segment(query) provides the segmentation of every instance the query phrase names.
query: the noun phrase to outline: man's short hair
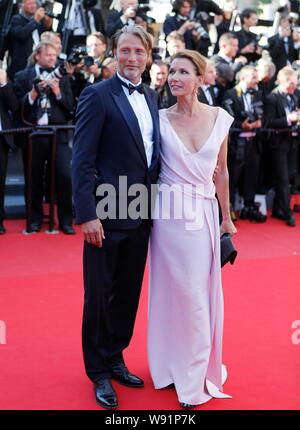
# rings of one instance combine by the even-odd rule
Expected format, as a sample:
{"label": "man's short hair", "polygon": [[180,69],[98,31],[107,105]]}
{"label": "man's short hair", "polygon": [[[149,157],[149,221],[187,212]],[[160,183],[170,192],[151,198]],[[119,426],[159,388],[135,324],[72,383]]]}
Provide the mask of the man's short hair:
{"label": "man's short hair", "polygon": [[105,36],[100,32],[93,32],[87,36],[87,39],[91,38],[89,37],[94,37],[101,41],[103,44],[107,44],[107,42]]}
{"label": "man's short hair", "polygon": [[227,44],[231,42],[231,41],[235,39],[238,40],[237,36],[232,33],[228,32],[223,34],[222,34],[219,40],[219,46],[221,46],[223,44]]}
{"label": "man's short hair", "polygon": [[172,31],[171,34],[170,32],[166,38],[167,43],[172,40],[172,41],[176,41],[177,40],[182,42],[185,43],[185,41],[184,36],[180,34],[176,31]]}
{"label": "man's short hair", "polygon": [[240,15],[241,23],[244,24],[245,17],[246,19],[250,18],[253,14],[257,15],[257,13],[255,9],[250,8],[246,8],[244,9],[243,9]]}
{"label": "man's short hair", "polygon": [[292,77],[297,77],[297,73],[293,68],[289,66],[284,66],[278,73],[277,78],[277,82],[280,83],[286,80],[287,78]]}
{"label": "man's short hair", "polygon": [[141,26],[139,25],[128,25],[130,26],[125,26],[117,31],[112,37],[112,47],[113,51],[117,49],[118,42],[120,38],[123,34],[130,34],[135,36],[140,39],[144,47],[149,54],[152,50],[153,44],[151,35]]}
{"label": "man's short hair", "polygon": [[57,52],[57,50],[54,44],[50,42],[40,42],[35,48],[32,53],[31,56],[32,61],[35,65],[36,61],[36,56],[40,54],[42,51],[43,50],[49,48],[49,47],[52,48]]}

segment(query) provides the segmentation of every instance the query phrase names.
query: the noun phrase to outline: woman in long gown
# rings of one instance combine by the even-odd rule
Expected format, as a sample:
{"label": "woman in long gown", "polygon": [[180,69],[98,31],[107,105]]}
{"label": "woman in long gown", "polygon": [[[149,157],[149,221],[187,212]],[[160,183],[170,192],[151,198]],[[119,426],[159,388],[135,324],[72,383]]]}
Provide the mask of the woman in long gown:
{"label": "woman in long gown", "polygon": [[[202,82],[205,69],[205,58],[195,51],[183,50],[174,56],[171,63],[168,80],[172,94],[177,97],[177,104],[171,108],[160,111],[161,141],[161,171],[150,244],[150,287],[148,349],[150,370],[154,385],[158,389],[174,384],[180,404],[184,408],[190,408],[203,403],[214,397],[231,397],[223,393],[222,386],[226,377],[226,370],[222,363],[223,304],[220,258],[220,234],[227,232],[234,235],[236,230],[230,218],[227,161],[227,138],[229,129],[233,119],[225,110],[200,103],[197,98],[197,91]],[[170,206],[163,203],[163,187],[172,187]],[[190,209],[183,210],[180,218],[176,212],[176,203],[182,204]],[[223,220],[220,228],[219,224],[218,204],[214,193],[217,192]],[[216,164],[220,168],[213,180]],[[194,206],[185,204],[189,198]]]}

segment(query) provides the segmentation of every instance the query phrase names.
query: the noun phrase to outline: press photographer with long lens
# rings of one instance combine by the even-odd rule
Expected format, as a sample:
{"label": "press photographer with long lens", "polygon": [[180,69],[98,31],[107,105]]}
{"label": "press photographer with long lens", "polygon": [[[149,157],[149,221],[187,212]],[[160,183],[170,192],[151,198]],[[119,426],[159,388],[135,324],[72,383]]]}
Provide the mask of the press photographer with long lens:
{"label": "press photographer with long lens", "polygon": [[[36,48],[34,52],[35,65],[17,73],[15,77],[15,88],[17,96],[22,102],[22,117],[25,124],[36,125],[67,125],[74,109],[74,103],[69,79],[64,70],[64,64],[56,67],[57,57],[56,47],[48,43],[41,43]],[[72,225],[72,208],[70,166],[71,155],[68,143],[68,135],[66,131],[58,131],[55,164],[55,189],[57,200],[59,227],[65,234],[75,234]],[[45,164],[50,163],[51,145],[48,137],[36,137],[33,142],[32,157],[32,221],[31,230],[37,232],[41,229],[43,218],[42,208],[44,189],[43,183],[44,179]],[[25,169],[26,167],[26,147],[25,149]]]}
{"label": "press photographer with long lens", "polygon": [[225,93],[223,105],[226,110],[235,118],[233,125],[234,128],[242,129],[242,131],[232,133],[228,149],[228,166],[230,181],[230,202],[234,208],[235,193],[239,189],[244,200],[244,206],[240,215],[241,219],[247,219],[253,222],[261,223],[266,221],[266,217],[259,210],[254,201],[256,191],[258,184],[261,147],[260,137],[258,132],[263,125],[263,100],[262,93],[257,90],[258,80],[258,75],[256,70],[253,66],[247,65],[240,70],[239,75],[239,84]]}
{"label": "press photographer with long lens", "polygon": [[41,33],[51,29],[52,23],[52,18],[51,18],[45,14],[45,9],[37,6],[36,0],[22,0],[20,12],[12,17],[10,29],[9,42],[9,57],[8,72],[10,79],[13,79],[16,72],[25,68],[27,64],[28,59],[32,52],[34,46],[36,46],[40,41],[40,37]]}
{"label": "press photographer with long lens", "polygon": [[210,40],[208,32],[201,23],[201,16],[191,19],[191,12],[194,5],[194,0],[175,0],[173,3],[173,15],[167,15],[167,16],[163,25],[163,30],[166,37],[172,32],[176,31],[184,37],[185,45],[186,49],[192,49],[197,50],[204,55],[207,55],[207,49],[210,44]]}

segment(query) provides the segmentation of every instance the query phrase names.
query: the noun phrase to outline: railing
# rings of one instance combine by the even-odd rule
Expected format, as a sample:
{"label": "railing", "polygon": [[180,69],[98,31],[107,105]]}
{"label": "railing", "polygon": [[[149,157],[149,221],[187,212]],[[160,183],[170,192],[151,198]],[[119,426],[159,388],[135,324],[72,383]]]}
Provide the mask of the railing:
{"label": "railing", "polygon": [[[50,191],[49,214],[49,232],[54,232],[54,227],[55,177],[55,160],[57,140],[57,132],[62,130],[66,131],[75,129],[75,126],[67,125],[50,125],[48,126],[40,126],[8,129],[4,130],[0,130],[0,135],[13,134],[29,134],[28,143],[28,154],[26,202],[27,209],[26,214],[26,232],[31,234],[32,212],[32,151],[33,137],[43,136],[42,137],[48,136],[51,142],[50,174]],[[300,124],[299,126],[281,129],[268,128],[264,128],[252,130],[248,130],[235,128],[230,128],[230,134],[238,132],[253,131],[259,134],[269,133],[280,134],[300,135]]]}
{"label": "railing", "polygon": [[53,125],[49,126],[42,126],[18,128],[2,130],[0,131],[0,135],[9,134],[29,134],[27,148],[28,159],[27,166],[26,202],[26,232],[31,234],[32,230],[31,228],[32,218],[32,152],[33,138],[40,137],[49,137],[51,144],[50,171],[50,190],[49,213],[49,231],[51,234],[54,230],[55,190],[55,160],[57,140],[57,132],[62,130],[66,131],[70,130],[74,130],[75,126],[63,125]]}

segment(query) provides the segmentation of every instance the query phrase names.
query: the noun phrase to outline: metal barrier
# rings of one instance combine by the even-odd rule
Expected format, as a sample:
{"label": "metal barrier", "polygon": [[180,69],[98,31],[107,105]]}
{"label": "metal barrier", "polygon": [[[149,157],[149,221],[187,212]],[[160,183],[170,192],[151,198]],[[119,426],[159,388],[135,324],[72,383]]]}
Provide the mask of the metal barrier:
{"label": "metal barrier", "polygon": [[49,227],[48,232],[53,234],[54,230],[55,197],[55,160],[57,140],[57,132],[62,130],[66,131],[70,130],[74,130],[74,126],[53,125],[51,126],[42,126],[18,128],[2,130],[0,131],[0,135],[9,134],[26,134],[30,133],[28,137],[27,152],[28,157],[27,166],[26,203],[26,233],[32,233],[31,225],[32,221],[32,152],[33,138],[38,137],[49,137],[51,144],[50,171],[50,191],[49,214]]}
{"label": "metal barrier", "polygon": [[[51,140],[50,178],[50,191],[49,214],[49,231],[50,233],[54,231],[54,224],[55,180],[55,160],[57,140],[57,132],[63,130],[67,131],[76,129],[74,125],[50,125],[48,126],[41,126],[18,128],[0,130],[0,135],[9,134],[25,134],[29,133],[28,144],[28,162],[26,200],[26,232],[31,233],[32,231],[30,227],[32,222],[32,147],[33,143],[32,138],[39,136],[48,136]],[[300,137],[300,126],[282,129],[264,128],[252,130],[259,134],[269,133],[280,134],[290,134],[294,136],[296,134]],[[246,131],[243,129],[231,128],[229,133],[244,132]]]}

